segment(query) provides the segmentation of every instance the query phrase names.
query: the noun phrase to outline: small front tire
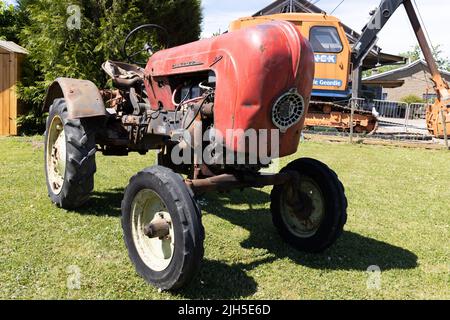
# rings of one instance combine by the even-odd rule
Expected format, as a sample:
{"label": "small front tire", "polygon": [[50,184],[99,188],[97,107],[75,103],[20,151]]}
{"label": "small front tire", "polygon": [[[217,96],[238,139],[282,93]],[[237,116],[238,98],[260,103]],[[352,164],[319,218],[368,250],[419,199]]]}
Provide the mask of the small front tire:
{"label": "small front tire", "polygon": [[[135,267],[138,274],[155,287],[162,290],[174,290],[184,287],[193,279],[199,268],[204,252],[203,244],[204,238],[204,231],[201,221],[201,212],[190,191],[180,176],[169,169],[161,166],[154,166],[143,171],[134,176],[126,189],[122,206],[122,225],[125,243],[131,260]],[[155,221],[169,225],[168,232],[161,237],[150,238],[146,230]]]}

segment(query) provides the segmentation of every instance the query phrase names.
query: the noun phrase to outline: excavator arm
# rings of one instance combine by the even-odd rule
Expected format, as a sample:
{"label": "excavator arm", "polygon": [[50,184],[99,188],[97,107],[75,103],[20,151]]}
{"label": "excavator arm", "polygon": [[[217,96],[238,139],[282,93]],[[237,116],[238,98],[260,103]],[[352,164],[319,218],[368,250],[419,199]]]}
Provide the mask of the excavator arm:
{"label": "excavator arm", "polygon": [[364,28],[360,37],[353,47],[352,56],[352,62],[355,67],[359,67],[367,55],[372,49],[376,44],[378,40],[378,36],[379,32],[383,29],[385,25],[390,19],[395,12],[401,5],[403,3],[407,1],[403,0],[383,0],[377,10],[372,13],[372,17],[368,24]]}
{"label": "excavator arm", "polygon": [[[450,111],[449,107],[450,99],[450,93],[448,84],[443,78],[440,72],[429,43],[428,42],[423,28],[411,0],[382,0],[379,6],[373,13],[371,19],[364,29],[360,37],[354,46],[352,54],[353,73],[358,74],[362,62],[377,42],[379,33],[390,19],[399,7],[403,4],[405,8],[421,49],[425,58],[431,74],[437,96],[437,100],[434,106],[429,107],[427,111],[427,125],[430,132],[437,137],[443,137],[446,130],[450,134]],[[441,111],[444,111],[444,117],[440,117]]]}

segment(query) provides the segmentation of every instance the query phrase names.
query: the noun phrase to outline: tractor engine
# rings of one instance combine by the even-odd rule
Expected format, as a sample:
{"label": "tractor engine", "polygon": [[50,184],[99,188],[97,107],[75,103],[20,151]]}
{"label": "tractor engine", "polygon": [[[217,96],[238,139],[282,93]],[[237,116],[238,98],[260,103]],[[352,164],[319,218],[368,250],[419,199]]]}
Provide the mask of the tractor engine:
{"label": "tractor engine", "polygon": [[[308,42],[293,24],[283,21],[276,21],[153,53],[144,68],[120,62],[106,62],[102,67],[112,79],[117,90],[103,90],[102,94],[108,111],[106,130],[101,130],[96,139],[104,155],[126,155],[132,151],[144,154],[149,150],[160,150],[159,163],[180,173],[192,172],[192,167],[203,162],[204,149],[213,149],[210,158],[217,158],[207,164],[215,175],[225,171],[240,169],[257,171],[270,164],[272,159],[291,155],[297,151],[309,104],[313,84],[314,68],[313,52]],[[172,158],[175,151],[183,158],[182,164]]]}
{"label": "tractor engine", "polygon": [[264,139],[271,149],[272,130],[279,131],[279,145],[277,145],[280,157],[296,153],[308,107],[312,88],[314,69],[313,53],[309,44],[291,23],[278,21],[231,33],[158,52],[151,57],[145,69],[145,86],[151,108],[150,113],[149,134],[176,137],[174,141],[178,141],[181,133],[187,131],[192,133],[201,122],[203,132],[214,127],[214,133],[222,135],[224,147],[233,152],[247,155],[253,152],[247,143],[239,143],[248,130],[255,130],[258,136],[261,130],[268,130],[268,137]]}

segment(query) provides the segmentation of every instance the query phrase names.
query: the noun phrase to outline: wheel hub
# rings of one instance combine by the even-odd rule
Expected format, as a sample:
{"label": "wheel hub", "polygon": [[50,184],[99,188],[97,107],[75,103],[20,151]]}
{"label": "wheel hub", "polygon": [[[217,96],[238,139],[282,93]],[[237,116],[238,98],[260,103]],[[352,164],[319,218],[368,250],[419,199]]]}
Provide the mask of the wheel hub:
{"label": "wheel hub", "polygon": [[159,238],[161,240],[170,240],[170,235],[171,221],[169,221],[164,218],[165,214],[164,212],[159,212],[151,223],[146,226],[145,226],[143,231],[145,235],[151,239],[155,238]]}
{"label": "wheel hub", "polygon": [[175,238],[174,229],[171,216],[165,204],[155,191],[148,189],[143,189],[135,197],[132,206],[132,237],[141,260],[151,269],[158,272],[163,271],[168,268],[173,258],[175,246]]}
{"label": "wheel hub", "polygon": [[287,193],[287,204],[290,208],[295,216],[300,220],[305,221],[309,219],[313,213],[314,207],[311,199],[306,193],[297,191],[290,187],[291,191]]}
{"label": "wheel hub", "polygon": [[64,183],[66,170],[66,142],[64,128],[61,118],[57,116],[53,120],[48,130],[49,130],[47,145],[47,169],[49,184],[52,190],[55,194],[59,194],[61,191]]}
{"label": "wheel hub", "polygon": [[290,231],[296,235],[303,238],[308,238],[316,234],[323,220],[325,212],[325,205],[323,196],[320,188],[312,179],[305,176],[298,176],[285,186],[284,203],[282,206],[282,215],[285,222]]}

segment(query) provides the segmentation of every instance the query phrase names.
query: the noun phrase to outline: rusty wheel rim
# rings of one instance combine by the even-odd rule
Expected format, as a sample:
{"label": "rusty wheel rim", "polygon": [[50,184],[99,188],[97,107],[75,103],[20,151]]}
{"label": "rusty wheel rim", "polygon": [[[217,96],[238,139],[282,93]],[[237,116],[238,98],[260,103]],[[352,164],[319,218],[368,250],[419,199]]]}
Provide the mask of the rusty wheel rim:
{"label": "rusty wheel rim", "polygon": [[[131,217],[132,229],[132,238],[138,253],[140,257],[147,267],[155,271],[160,272],[166,270],[172,261],[174,253],[175,241],[174,230],[171,217],[167,207],[157,193],[152,190],[146,189],[140,191],[135,197],[132,204],[132,213]],[[145,233],[145,227],[153,221],[160,218],[165,219],[169,224],[169,235],[163,239],[155,238],[149,238]]]}
{"label": "rusty wheel rim", "polygon": [[300,178],[300,185],[296,184],[291,184],[286,186],[285,191],[282,196],[281,212],[282,218],[286,226],[291,233],[300,238],[309,238],[314,236],[318,231],[322,223],[325,216],[325,200],[321,189],[314,180],[308,177],[302,176]]}
{"label": "rusty wheel rim", "polygon": [[47,160],[46,164],[49,184],[52,191],[55,195],[59,195],[62,190],[65,178],[66,170],[66,160],[67,156],[66,149],[66,140],[63,122],[59,116],[55,116],[52,121],[48,130],[47,153]]}

